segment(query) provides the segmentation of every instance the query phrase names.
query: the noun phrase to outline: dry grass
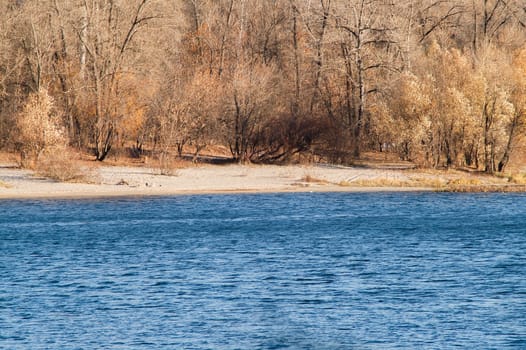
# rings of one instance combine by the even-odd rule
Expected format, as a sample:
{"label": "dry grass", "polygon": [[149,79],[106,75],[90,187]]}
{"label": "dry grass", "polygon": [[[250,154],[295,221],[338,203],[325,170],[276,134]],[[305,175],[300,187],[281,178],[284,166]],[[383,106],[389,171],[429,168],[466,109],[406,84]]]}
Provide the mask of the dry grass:
{"label": "dry grass", "polygon": [[12,188],[12,185],[9,184],[1,180],[0,181],[0,188],[4,188],[9,189],[7,188]]}
{"label": "dry grass", "polygon": [[415,184],[415,186],[420,187],[427,187],[437,189],[444,187],[446,184],[446,180],[442,179],[438,177],[417,177],[412,179],[412,180]]}
{"label": "dry grass", "polygon": [[307,174],[303,177],[302,177],[300,181],[303,182],[307,183],[324,184],[328,184],[330,183],[326,180],[319,178],[317,178],[309,174]]}
{"label": "dry grass", "polygon": [[61,182],[92,182],[95,180],[95,176],[91,168],[82,167],[79,161],[76,160],[76,156],[72,152],[65,150],[61,150],[61,151],[50,153],[44,156],[38,161],[35,164],[33,169],[37,175]]}
{"label": "dry grass", "polygon": [[508,177],[508,181],[511,183],[519,185],[526,185],[526,174],[522,173],[514,173],[516,174],[512,174]]}
{"label": "dry grass", "polygon": [[438,189],[444,187],[445,182],[439,178],[418,177],[418,178],[399,179],[397,178],[379,178],[365,179],[353,181],[343,180],[336,184],[342,187],[412,187],[417,187]]}
{"label": "dry grass", "polygon": [[155,170],[158,175],[171,176],[179,176],[179,169],[183,168],[188,166],[187,162],[179,160],[169,156],[165,155],[161,155],[158,159],[151,160],[150,166]]}
{"label": "dry grass", "polygon": [[452,179],[448,181],[447,185],[450,186],[478,186],[482,185],[482,181],[478,178],[470,177],[462,177],[460,178]]}
{"label": "dry grass", "polygon": [[406,180],[390,178],[374,178],[372,179],[364,179],[351,182],[351,186],[364,187],[416,187],[410,180]]}
{"label": "dry grass", "polygon": [[473,185],[461,186],[463,185],[455,186],[448,186],[447,188],[443,188],[442,191],[447,192],[455,192],[478,193],[506,192],[521,193],[526,192],[526,185],[487,184],[483,184],[481,185]]}
{"label": "dry grass", "polygon": [[[447,185],[443,190],[450,192],[526,192],[526,178],[524,175],[516,174],[517,175],[504,176],[500,175],[496,176],[472,177],[454,179],[449,181]],[[507,182],[503,181],[507,180]]]}

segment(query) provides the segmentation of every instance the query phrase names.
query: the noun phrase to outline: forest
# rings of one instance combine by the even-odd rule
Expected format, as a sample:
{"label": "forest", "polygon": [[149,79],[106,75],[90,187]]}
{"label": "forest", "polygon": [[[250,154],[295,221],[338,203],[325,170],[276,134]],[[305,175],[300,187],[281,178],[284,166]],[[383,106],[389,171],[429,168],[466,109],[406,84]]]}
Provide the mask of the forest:
{"label": "forest", "polygon": [[0,150],[20,154],[22,164],[28,165],[72,152],[86,152],[100,162],[116,151],[136,158],[147,154],[158,157],[197,156],[206,149],[222,149],[236,162],[285,163],[301,158],[350,165],[365,152],[390,152],[423,168],[454,168],[467,167],[490,173],[504,172],[526,129],[526,4],[521,0],[38,0],[0,0]]}

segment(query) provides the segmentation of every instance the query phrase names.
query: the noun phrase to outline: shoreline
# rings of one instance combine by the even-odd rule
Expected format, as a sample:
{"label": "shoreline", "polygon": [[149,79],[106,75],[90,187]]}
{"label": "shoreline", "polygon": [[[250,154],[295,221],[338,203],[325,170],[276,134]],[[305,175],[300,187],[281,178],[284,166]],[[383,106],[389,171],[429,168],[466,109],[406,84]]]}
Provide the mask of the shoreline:
{"label": "shoreline", "polygon": [[356,187],[344,188],[328,187],[326,188],[305,188],[297,189],[293,188],[285,189],[223,189],[195,190],[167,191],[163,192],[151,191],[106,191],[95,193],[82,192],[56,193],[16,193],[12,194],[6,193],[0,193],[0,201],[21,200],[68,200],[110,199],[149,198],[163,198],[183,196],[230,195],[273,194],[290,194],[295,193],[299,194],[314,193],[403,193],[430,192],[437,192],[436,189],[430,188],[409,187],[405,188],[399,187]]}
{"label": "shoreline", "polygon": [[197,195],[289,193],[362,193],[385,192],[397,193],[410,192],[526,192],[526,185],[511,183],[508,179],[456,171],[438,171],[330,166],[322,165],[288,165],[284,166],[270,165],[203,165],[174,169],[172,175],[161,175],[158,169],[138,166],[116,166],[104,165],[86,172],[90,174],[89,183],[58,182],[36,176],[33,172],[0,163],[0,200],[91,199],[147,197],[165,197]]}

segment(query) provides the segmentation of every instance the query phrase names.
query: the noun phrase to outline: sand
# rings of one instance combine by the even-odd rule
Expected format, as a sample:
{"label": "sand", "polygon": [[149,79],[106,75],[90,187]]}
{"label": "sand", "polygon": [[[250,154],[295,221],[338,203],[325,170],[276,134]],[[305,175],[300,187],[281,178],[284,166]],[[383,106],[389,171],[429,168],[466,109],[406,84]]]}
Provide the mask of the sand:
{"label": "sand", "polygon": [[[88,177],[90,183],[79,183],[59,182],[39,177],[28,170],[19,169],[12,165],[0,163],[0,199],[76,198],[110,197],[129,196],[170,196],[188,194],[227,193],[312,192],[355,192],[378,191],[433,191],[433,187],[415,183],[410,186],[389,186],[388,183],[404,183],[413,179],[415,175],[406,171],[393,169],[389,170],[319,165],[302,166],[292,165],[287,166],[229,165],[203,165],[177,169],[170,175],[161,175],[158,170],[146,167],[102,166],[91,171]],[[381,183],[381,187],[374,184]]]}

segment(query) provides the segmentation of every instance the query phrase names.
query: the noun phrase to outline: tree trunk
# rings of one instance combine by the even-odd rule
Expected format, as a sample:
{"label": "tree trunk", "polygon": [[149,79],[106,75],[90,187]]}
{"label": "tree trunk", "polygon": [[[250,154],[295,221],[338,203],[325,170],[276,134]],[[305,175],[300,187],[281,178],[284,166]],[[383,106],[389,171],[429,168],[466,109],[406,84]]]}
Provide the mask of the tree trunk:
{"label": "tree trunk", "polygon": [[114,130],[112,125],[106,125],[107,129],[102,131],[96,135],[96,141],[95,150],[96,160],[101,161],[105,160],[110,151],[112,147],[113,142]]}
{"label": "tree trunk", "polygon": [[508,139],[504,153],[501,159],[498,164],[497,168],[498,172],[500,172],[504,171],[509,161],[510,155],[513,148],[513,146],[515,135],[516,130],[519,123],[519,115],[515,114],[511,124],[510,131],[508,137]]}

